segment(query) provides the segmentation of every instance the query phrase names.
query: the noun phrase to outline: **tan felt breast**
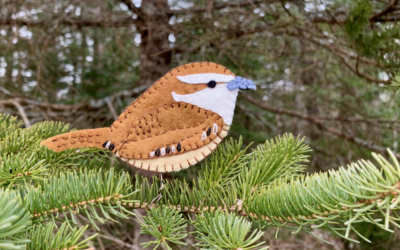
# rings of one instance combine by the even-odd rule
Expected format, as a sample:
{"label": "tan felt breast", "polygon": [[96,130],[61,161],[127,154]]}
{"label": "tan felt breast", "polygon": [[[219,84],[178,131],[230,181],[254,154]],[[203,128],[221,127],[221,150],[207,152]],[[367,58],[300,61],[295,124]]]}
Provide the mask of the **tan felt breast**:
{"label": "tan felt breast", "polygon": [[[211,142],[206,145],[194,150],[178,155],[174,155],[151,159],[132,159],[120,158],[124,161],[135,167],[140,168],[146,170],[158,172],[166,172],[179,171],[187,168],[199,162],[205,158],[215,150],[222,140],[226,136],[228,131],[230,127],[225,124],[222,129],[218,136],[214,138]],[[117,151],[116,156],[120,157]]]}

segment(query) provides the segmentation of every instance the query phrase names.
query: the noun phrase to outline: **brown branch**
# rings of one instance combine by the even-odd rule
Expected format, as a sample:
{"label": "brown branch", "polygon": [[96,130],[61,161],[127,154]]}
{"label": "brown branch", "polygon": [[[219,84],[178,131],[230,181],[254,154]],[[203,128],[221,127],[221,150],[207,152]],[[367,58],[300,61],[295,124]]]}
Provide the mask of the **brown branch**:
{"label": "brown branch", "polygon": [[[136,24],[136,20],[129,16],[121,18],[114,20],[96,20],[90,19],[74,18],[70,18],[62,20],[57,25],[64,26],[89,27],[128,27]],[[33,20],[20,19],[4,18],[0,18],[0,25],[21,26],[33,27],[38,26],[52,26],[54,23],[54,19],[47,19],[35,21]]]}
{"label": "brown branch", "polygon": [[23,107],[21,106],[19,102],[15,101],[11,101],[11,104],[15,106],[17,109],[24,123],[26,128],[30,127],[31,125],[31,124],[25,112]]}
{"label": "brown branch", "polygon": [[315,45],[326,49],[336,56],[340,56],[348,58],[355,60],[357,60],[362,63],[363,63],[377,67],[379,67],[379,65],[375,60],[363,57],[352,51],[347,50],[340,47],[328,41],[330,38],[325,36],[324,39],[318,39],[316,34],[311,34],[313,33],[309,30],[301,29],[299,28],[295,30],[286,30],[284,33],[297,38],[301,37],[309,41]]}
{"label": "brown branch", "polygon": [[[219,10],[225,8],[238,7],[236,8],[247,6],[253,6],[257,4],[263,3],[267,4],[280,2],[279,1],[281,0],[267,0],[269,1],[256,0],[252,1],[248,0],[243,0],[245,1],[228,1],[224,3],[220,3],[216,4],[213,5],[212,10]],[[171,10],[167,13],[176,15],[179,14],[187,14],[198,13],[202,14],[206,12],[207,10],[207,6],[205,7],[196,7],[184,9],[175,10]],[[286,1],[288,2],[292,2],[297,0],[293,0],[291,1]]]}
{"label": "brown branch", "polygon": [[[145,90],[150,86],[141,86],[129,91],[122,91],[108,97],[98,100],[92,100],[86,101],[76,104],[71,105],[63,104],[55,104],[47,102],[42,102],[35,100],[27,98],[20,97],[16,97],[9,99],[4,100],[0,100],[0,105],[7,107],[17,107],[16,104],[22,107],[23,106],[41,109],[51,116],[56,116],[61,113],[66,112],[68,116],[72,115],[77,115],[80,111],[84,111],[86,113],[91,112],[89,113],[96,116],[98,112],[109,108],[107,101],[113,102],[119,99],[128,99],[137,97]],[[0,113],[5,111],[0,108]],[[20,111],[20,116],[24,119],[21,113]]]}
{"label": "brown branch", "polygon": [[88,204],[102,203],[102,202],[106,201],[119,199],[123,198],[123,195],[117,194],[114,195],[105,197],[101,197],[99,198],[86,201],[79,202],[76,204],[71,203],[67,205],[62,206],[60,209],[58,208],[49,209],[48,211],[44,211],[43,213],[34,213],[33,216],[36,217],[47,216],[48,214],[57,213],[61,211],[69,210],[72,208],[77,208],[80,206],[84,206]]}
{"label": "brown branch", "polygon": [[391,12],[395,10],[395,5],[400,1],[398,0],[393,0],[393,2],[391,3],[384,9],[380,12],[373,15],[369,20],[370,22],[374,22],[375,20],[379,20],[382,16],[386,15]]}
{"label": "brown branch", "polygon": [[143,15],[142,14],[139,8],[136,7],[132,1],[133,0],[120,0],[120,2],[126,5],[129,10],[133,13],[134,13],[139,16]]}
{"label": "brown branch", "polygon": [[[240,199],[236,204],[230,207],[224,206],[204,206],[198,207],[194,206],[188,207],[189,206],[171,205],[166,205],[169,207],[177,210],[183,213],[199,213],[209,211],[220,211],[232,213],[236,213],[243,216],[259,219],[259,217],[251,212],[247,213],[244,208]],[[392,187],[393,189],[386,192],[375,192],[380,198],[366,199],[361,199],[354,203],[356,204],[366,204],[379,203],[385,198],[390,195],[397,196],[400,194],[396,191],[400,189],[400,183],[395,183]],[[139,209],[148,210],[155,208],[159,206],[158,204],[144,202],[144,203],[139,202],[131,203],[122,203],[119,201],[115,201],[119,204],[127,208]],[[317,219],[320,217],[328,217],[331,215],[336,215],[340,213],[333,211],[328,211],[326,210],[322,212],[326,215],[314,214],[310,216],[298,215],[297,218],[310,219]],[[282,222],[287,221],[292,222],[296,221],[291,217],[286,217],[284,218],[275,216],[273,219]],[[343,206],[342,205],[341,209],[345,212],[354,208]],[[262,215],[262,219],[271,221],[271,218]],[[392,203],[396,202],[397,198],[394,196],[390,202]],[[320,206],[318,209],[322,210]]]}
{"label": "brown branch", "polygon": [[[359,146],[375,152],[379,153],[383,155],[388,155],[386,147],[381,146],[377,145],[370,141],[366,141],[353,135],[346,134],[339,131],[333,128],[327,126],[321,121],[312,116],[310,116],[291,110],[284,109],[273,107],[264,102],[260,102],[249,95],[242,93],[242,96],[248,101],[254,105],[265,110],[278,114],[285,115],[297,118],[308,122],[315,125],[322,131],[328,132],[328,133],[351,142]],[[400,153],[393,153],[397,159],[400,159]]]}
{"label": "brown branch", "polygon": [[115,236],[110,235],[98,234],[98,237],[100,237],[111,241],[122,247],[138,250],[141,249],[134,245],[129,244],[120,239],[119,239]]}
{"label": "brown branch", "polygon": [[358,69],[358,63],[355,64],[357,65],[353,67],[343,56],[339,56],[339,59],[343,62],[345,66],[358,76],[374,83],[381,84],[389,85],[391,84],[391,80],[383,80],[377,79],[365,74],[361,73]]}
{"label": "brown branch", "polygon": [[[394,0],[393,2],[389,4],[386,8],[370,17],[369,20],[372,23],[376,23],[393,22],[400,21],[400,17],[398,16],[386,17],[382,17],[389,14],[397,10],[396,6],[399,1],[400,0]],[[346,15],[349,13],[343,13],[343,11],[341,11],[337,13],[333,13],[333,15],[326,16],[324,17],[320,16],[311,18],[310,20],[313,24],[314,23],[338,24],[341,25],[347,22],[347,19],[343,18],[336,19],[335,16],[342,15]]]}
{"label": "brown branch", "polygon": [[279,28],[275,28],[269,25],[260,25],[253,28],[248,28],[248,27],[244,30],[239,27],[238,29],[221,30],[220,35],[215,39],[221,39],[225,33],[227,38],[236,39],[245,36],[263,32],[270,32],[276,35],[288,35],[295,38],[300,39],[304,39],[312,43],[317,46],[327,50],[336,56],[339,56],[355,60],[357,60],[361,63],[374,66],[375,67],[380,67],[377,61],[375,60],[363,57],[352,51],[345,49],[334,44],[328,41],[332,38],[324,36],[323,38],[317,38],[317,35],[312,33],[311,31],[298,28],[296,29]]}
{"label": "brown branch", "polygon": [[[335,24],[339,24],[339,25],[343,24],[348,20],[346,19],[340,18],[342,19],[335,19],[327,17],[316,17],[309,20],[313,23]],[[372,21],[375,23],[397,22],[400,21],[400,16],[391,16],[387,17],[381,17],[374,20]]]}
{"label": "brown branch", "polygon": [[116,120],[118,119],[118,115],[115,110],[109,98],[105,98],[105,100],[110,111],[115,121]]}
{"label": "brown branch", "polygon": [[400,16],[392,16],[390,17],[380,18],[374,21],[377,22],[396,22],[400,21]]}

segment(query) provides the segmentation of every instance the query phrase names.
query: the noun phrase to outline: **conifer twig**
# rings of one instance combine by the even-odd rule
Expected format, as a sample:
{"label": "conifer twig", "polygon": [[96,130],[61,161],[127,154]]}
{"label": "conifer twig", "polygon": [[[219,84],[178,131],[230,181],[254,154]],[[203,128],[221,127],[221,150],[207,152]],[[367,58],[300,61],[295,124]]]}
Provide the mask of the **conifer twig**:
{"label": "conifer twig", "polygon": [[29,120],[23,108],[20,104],[20,103],[16,101],[12,101],[12,103],[17,109],[24,123],[26,128],[29,128],[31,125]]}

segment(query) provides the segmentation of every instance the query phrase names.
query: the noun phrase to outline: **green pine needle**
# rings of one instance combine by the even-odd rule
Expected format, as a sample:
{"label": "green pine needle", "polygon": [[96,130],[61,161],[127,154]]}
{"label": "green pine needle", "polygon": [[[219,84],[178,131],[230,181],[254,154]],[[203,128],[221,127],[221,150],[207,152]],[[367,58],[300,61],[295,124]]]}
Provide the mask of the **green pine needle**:
{"label": "green pine needle", "polygon": [[245,160],[242,166],[240,173],[237,179],[237,184],[240,195],[243,200],[256,190],[264,185],[271,183],[275,180],[279,180],[286,181],[296,177],[304,171],[304,163],[308,162],[309,154],[310,150],[309,146],[303,144],[304,139],[295,138],[290,134],[285,134],[281,137],[279,136],[269,141],[264,144],[260,144],[255,150],[245,156]]}
{"label": "green pine needle", "polygon": [[28,234],[32,241],[28,245],[28,249],[33,250],[52,250],[75,249],[86,249],[90,246],[88,242],[97,236],[97,234],[92,235],[83,240],[79,241],[82,237],[84,233],[88,226],[82,227],[78,229],[76,228],[69,229],[67,223],[63,223],[54,235],[55,226],[51,222],[44,226],[37,225],[32,228]]}
{"label": "green pine needle", "polygon": [[[392,157],[393,165],[380,155],[373,154],[381,169],[379,170],[372,162],[362,160],[345,168],[340,168],[336,171],[331,170],[327,173],[319,173],[294,179],[289,182],[283,181],[276,182],[255,194],[251,201],[247,203],[246,212],[253,218],[267,225],[284,226],[288,223],[296,224],[306,230],[306,226],[310,225],[314,228],[323,227],[348,240],[357,241],[349,238],[349,233],[353,231],[366,240],[353,226],[355,223],[366,222],[374,224],[390,232],[390,225],[399,227],[398,221],[400,218],[396,212],[399,208],[400,196],[400,168],[397,160],[389,150]],[[377,220],[377,217],[383,217],[384,221]]]}
{"label": "green pine needle", "polygon": [[9,134],[21,127],[22,123],[22,121],[20,121],[15,117],[5,114],[1,114],[0,112],[0,139],[1,141]]}
{"label": "green pine needle", "polygon": [[14,237],[14,236],[22,233],[27,230],[31,223],[31,217],[25,208],[18,193],[14,191],[0,189],[0,249],[25,249],[26,245],[24,245],[30,241],[26,238],[18,238]]}
{"label": "green pine needle", "polygon": [[[47,218],[60,220],[59,214],[69,215],[71,219],[66,222],[76,224],[74,214],[79,213],[83,213],[92,222],[93,226],[97,228],[95,221],[102,223],[113,216],[127,219],[129,215],[135,215],[120,204],[126,199],[129,199],[133,191],[130,178],[126,173],[118,174],[112,167],[109,171],[95,170],[71,171],[50,177],[47,182],[43,183],[35,189],[30,190],[26,195],[24,202],[35,219],[40,221]],[[100,208],[101,213],[97,213],[96,208]]]}
{"label": "green pine needle", "polygon": [[260,241],[264,234],[261,230],[252,230],[252,223],[244,218],[233,214],[229,214],[225,212],[218,211],[214,213],[207,212],[197,215],[196,220],[192,222],[196,230],[197,237],[196,238],[198,242],[195,246],[199,246],[203,249],[240,249],[244,250],[253,249],[268,249],[269,247],[258,248],[265,244],[265,241],[260,242]]}
{"label": "green pine needle", "polygon": [[164,245],[167,249],[172,250],[172,248],[167,244],[170,243],[181,245],[187,245],[181,240],[187,237],[187,225],[186,220],[182,218],[182,214],[179,213],[179,211],[172,209],[168,207],[162,207],[158,208],[154,208],[149,210],[149,215],[144,217],[141,223],[141,234],[149,234],[155,237],[156,240],[144,243],[141,243],[145,248],[155,244],[154,250],[160,245]]}

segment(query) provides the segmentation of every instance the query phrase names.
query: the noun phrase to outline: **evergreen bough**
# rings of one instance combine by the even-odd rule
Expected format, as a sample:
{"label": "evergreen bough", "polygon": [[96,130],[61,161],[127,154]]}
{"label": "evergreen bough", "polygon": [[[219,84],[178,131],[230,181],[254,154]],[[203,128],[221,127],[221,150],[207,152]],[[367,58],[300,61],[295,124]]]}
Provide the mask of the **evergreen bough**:
{"label": "evergreen bough", "polygon": [[[354,227],[359,223],[371,223],[389,232],[393,232],[393,227],[400,227],[398,212],[400,200],[400,164],[389,149],[390,162],[380,155],[372,154],[378,166],[369,161],[362,160],[345,168],[310,175],[304,174],[304,165],[308,160],[309,147],[303,144],[303,140],[286,134],[266,142],[249,152],[248,148],[243,148],[242,141],[227,140],[203,163],[196,180],[164,180],[162,190],[159,177],[154,176],[150,179],[139,175],[131,176],[120,168],[113,157],[98,149],[90,148],[55,153],[40,145],[41,140],[68,131],[68,125],[52,122],[42,122],[25,129],[17,119],[0,113],[0,249],[85,249],[98,234],[82,237],[90,225],[100,231],[99,224],[118,220],[129,220],[136,216],[134,209],[148,209],[148,216],[139,219],[142,225],[141,233],[153,235],[155,239],[142,245],[146,247],[156,247],[162,244],[169,250],[172,244],[185,244],[188,225],[192,224],[198,247],[206,249],[241,249],[268,248],[262,240],[264,228],[268,226],[292,228],[294,234],[303,230],[313,235],[313,228],[323,228],[350,241],[369,240]],[[152,202],[161,193],[161,199]],[[81,215],[87,220],[78,220]]]}

